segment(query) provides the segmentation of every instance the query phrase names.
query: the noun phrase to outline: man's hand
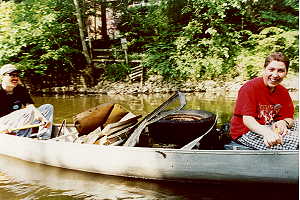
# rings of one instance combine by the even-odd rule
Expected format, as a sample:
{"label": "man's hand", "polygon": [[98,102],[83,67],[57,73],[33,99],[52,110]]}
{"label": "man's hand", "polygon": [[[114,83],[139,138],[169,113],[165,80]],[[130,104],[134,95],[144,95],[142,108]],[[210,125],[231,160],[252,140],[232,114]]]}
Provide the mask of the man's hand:
{"label": "man's hand", "polygon": [[37,108],[32,104],[28,104],[28,105],[25,106],[28,107],[32,107],[30,108],[34,109],[34,111],[35,119],[40,121],[42,126],[45,128],[50,128],[51,124],[51,122],[45,118]]}
{"label": "man's hand", "polygon": [[288,128],[287,122],[286,122],[283,120],[279,120],[272,124],[272,129],[274,132],[283,136],[286,134],[287,134]]}
{"label": "man's hand", "polygon": [[13,131],[9,129],[5,129],[5,130],[0,131],[1,133],[8,134],[14,134],[14,132]]}
{"label": "man's hand", "polygon": [[45,128],[50,128],[51,124],[51,122],[45,119],[41,121],[42,126]]}
{"label": "man's hand", "polygon": [[268,147],[269,147],[279,144],[283,144],[283,142],[282,135],[277,133],[272,129],[268,127],[265,127],[265,131],[264,129],[262,136],[263,135],[265,145]]}
{"label": "man's hand", "polygon": [[[285,131],[283,123],[279,122],[278,123],[274,125],[274,129],[265,125],[262,125],[258,123],[254,117],[250,116],[243,116],[243,122],[251,131],[256,133],[262,135],[264,140],[264,144],[268,147],[279,144],[283,144],[283,140],[282,138],[285,133]],[[278,133],[282,133],[283,134],[278,134]]]}

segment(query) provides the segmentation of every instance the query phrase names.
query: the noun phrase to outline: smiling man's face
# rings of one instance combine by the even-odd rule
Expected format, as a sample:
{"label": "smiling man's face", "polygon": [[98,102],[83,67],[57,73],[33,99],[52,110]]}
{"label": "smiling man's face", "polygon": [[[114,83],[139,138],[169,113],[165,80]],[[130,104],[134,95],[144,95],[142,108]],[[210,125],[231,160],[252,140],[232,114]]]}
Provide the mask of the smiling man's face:
{"label": "smiling man's face", "polygon": [[7,73],[3,75],[2,82],[4,82],[7,86],[16,87],[18,84],[20,80],[19,77],[19,73],[17,72],[10,72],[12,73]]}
{"label": "smiling man's face", "polygon": [[279,85],[286,76],[287,75],[287,71],[286,66],[283,62],[277,61],[272,61],[265,67],[263,75],[263,79],[266,86],[270,88],[271,91],[273,91],[277,85]]}

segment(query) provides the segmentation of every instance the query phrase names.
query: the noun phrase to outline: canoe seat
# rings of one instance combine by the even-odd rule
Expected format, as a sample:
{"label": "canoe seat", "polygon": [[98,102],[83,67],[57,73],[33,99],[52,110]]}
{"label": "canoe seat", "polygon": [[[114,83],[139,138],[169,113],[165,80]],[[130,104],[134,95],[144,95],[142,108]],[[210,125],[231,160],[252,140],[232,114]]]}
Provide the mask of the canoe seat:
{"label": "canoe seat", "polygon": [[246,146],[235,142],[233,141],[232,141],[229,143],[224,145],[224,149],[227,150],[252,150],[252,148]]}

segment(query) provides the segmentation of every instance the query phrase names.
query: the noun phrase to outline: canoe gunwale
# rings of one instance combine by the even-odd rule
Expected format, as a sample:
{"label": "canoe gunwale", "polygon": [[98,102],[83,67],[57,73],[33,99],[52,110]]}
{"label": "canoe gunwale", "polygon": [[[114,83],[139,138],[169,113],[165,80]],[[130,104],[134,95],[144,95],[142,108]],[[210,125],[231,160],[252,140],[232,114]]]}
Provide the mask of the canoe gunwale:
{"label": "canoe gunwale", "polygon": [[224,155],[229,154],[238,154],[245,155],[243,154],[260,155],[276,155],[295,154],[299,154],[299,150],[224,150],[205,150],[195,149],[187,150],[181,149],[165,148],[143,147],[139,147],[117,146],[110,146],[91,144],[84,144],[68,142],[63,141],[47,140],[40,140],[24,137],[20,137],[12,135],[6,134],[2,134],[0,137],[8,137],[10,138],[15,137],[19,140],[29,141],[33,143],[55,144],[60,143],[67,145],[83,146],[87,146],[92,147],[98,149],[122,149],[122,150],[126,149],[129,151],[152,151],[175,152],[187,154],[224,154]]}

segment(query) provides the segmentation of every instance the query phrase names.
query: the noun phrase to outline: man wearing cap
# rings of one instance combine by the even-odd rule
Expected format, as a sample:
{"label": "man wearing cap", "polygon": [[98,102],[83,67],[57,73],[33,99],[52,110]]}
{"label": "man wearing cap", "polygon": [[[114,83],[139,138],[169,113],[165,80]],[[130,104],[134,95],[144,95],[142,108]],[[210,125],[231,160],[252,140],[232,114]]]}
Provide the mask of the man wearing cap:
{"label": "man wearing cap", "polygon": [[[2,66],[0,70],[0,78],[1,82],[0,87],[0,97],[1,101],[0,108],[0,131],[5,131],[9,133],[11,132],[10,129],[14,129],[19,128],[25,125],[34,124],[40,124],[38,134],[37,132],[37,137],[41,139],[48,139],[51,137],[53,118],[53,106],[49,104],[45,104],[37,108],[34,107],[34,103],[29,93],[25,87],[21,83],[19,76],[19,71],[13,64],[7,64]],[[26,129],[22,130],[15,131],[16,135],[21,136],[28,137],[32,137],[32,129]]]}

